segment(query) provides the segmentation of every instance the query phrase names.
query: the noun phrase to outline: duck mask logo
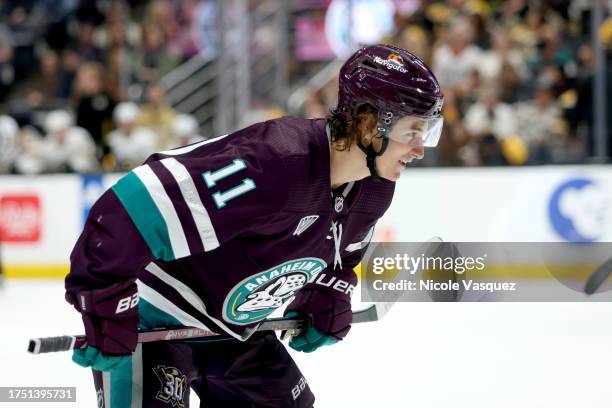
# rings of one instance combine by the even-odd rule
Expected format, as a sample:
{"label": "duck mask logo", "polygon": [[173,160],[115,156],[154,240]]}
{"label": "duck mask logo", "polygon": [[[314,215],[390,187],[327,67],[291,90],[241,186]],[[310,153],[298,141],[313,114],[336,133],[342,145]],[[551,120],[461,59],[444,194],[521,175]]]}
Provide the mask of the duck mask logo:
{"label": "duck mask logo", "polygon": [[308,282],[318,275],[327,265],[323,260],[316,258],[303,258],[289,261],[270,269],[249,277],[237,284],[229,293],[225,300],[223,307],[223,318],[230,323],[241,325],[248,325],[264,319],[276,309],[281,306]]}

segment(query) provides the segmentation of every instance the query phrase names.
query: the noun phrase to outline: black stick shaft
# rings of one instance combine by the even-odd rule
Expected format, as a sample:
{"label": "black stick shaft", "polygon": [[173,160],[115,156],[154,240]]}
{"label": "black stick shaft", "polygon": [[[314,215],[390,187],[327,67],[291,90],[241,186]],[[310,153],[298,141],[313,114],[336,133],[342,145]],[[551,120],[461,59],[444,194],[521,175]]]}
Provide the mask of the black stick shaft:
{"label": "black stick shaft", "polygon": [[592,274],[588,279],[585,285],[585,293],[590,295],[595,293],[612,274],[612,258],[598,267]]}
{"label": "black stick shaft", "polygon": [[[175,329],[163,330],[143,331],[139,332],[138,339],[138,343],[145,343],[157,341],[165,341],[210,338],[223,338],[228,336],[211,331],[211,330],[192,327],[184,327]],[[38,354],[51,352],[66,351],[83,348],[87,346],[86,336],[82,335],[75,336],[62,336],[32,339],[29,343],[28,351],[33,354]],[[307,327],[307,323],[304,319],[286,318],[266,319],[261,325],[257,327],[256,331],[267,331],[272,330],[276,331],[287,330],[291,330],[299,332],[303,331]],[[353,312],[353,321],[356,323],[372,321],[378,320],[375,306],[371,305],[365,309]]]}

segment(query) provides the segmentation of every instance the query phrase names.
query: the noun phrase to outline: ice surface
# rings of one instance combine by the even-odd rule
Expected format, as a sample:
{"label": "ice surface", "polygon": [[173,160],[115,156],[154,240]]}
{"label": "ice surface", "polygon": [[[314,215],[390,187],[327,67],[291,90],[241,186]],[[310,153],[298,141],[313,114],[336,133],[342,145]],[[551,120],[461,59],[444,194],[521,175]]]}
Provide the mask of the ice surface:
{"label": "ice surface", "polygon": [[[578,407],[607,408],[612,406],[612,305],[604,303],[465,303],[457,304],[412,303],[396,305],[381,322],[355,325],[345,342],[308,354],[293,353],[317,398],[316,408],[336,407],[501,408],[574,408]],[[77,386],[77,404],[13,404],[17,407],[96,407],[90,371],[70,362],[70,353],[56,353],[34,356],[26,352],[29,338],[82,333],[80,318],[63,299],[63,283],[59,280],[8,280],[0,293],[0,364],[0,386]]]}

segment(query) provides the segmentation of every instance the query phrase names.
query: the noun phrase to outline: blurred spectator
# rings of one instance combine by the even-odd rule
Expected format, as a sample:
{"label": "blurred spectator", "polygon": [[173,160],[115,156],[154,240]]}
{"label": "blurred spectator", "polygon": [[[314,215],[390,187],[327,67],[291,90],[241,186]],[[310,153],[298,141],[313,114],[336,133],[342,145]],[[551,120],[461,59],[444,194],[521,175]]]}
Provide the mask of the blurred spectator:
{"label": "blurred spectator", "polygon": [[83,173],[95,171],[98,169],[95,157],[95,146],[91,137],[85,129],[73,125],[73,118],[67,111],[61,110],[49,112],[45,119],[44,128],[46,135],[43,140],[37,140],[33,136],[29,142],[26,150],[27,164],[24,169],[22,162],[22,171],[29,173],[52,172],[76,172]]}
{"label": "blurred spectator", "polygon": [[142,35],[141,26],[131,18],[130,12],[131,12],[129,4],[123,0],[113,0],[108,5],[105,16],[106,18],[105,24],[102,24],[96,27],[94,35],[95,43],[105,49],[111,49],[123,44],[131,48],[136,47],[140,44]]}
{"label": "blurred spectator", "polygon": [[502,152],[502,147],[500,141],[493,134],[486,134],[480,138],[478,143],[479,165],[488,166],[497,166],[506,165],[509,163]]}
{"label": "blurred spectator", "polygon": [[94,44],[94,24],[88,21],[84,21],[79,24],[79,30],[75,47],[83,62],[97,62],[101,63],[105,60],[103,50],[98,47]]}
{"label": "blurred spectator", "polygon": [[471,140],[470,136],[466,131],[461,121],[462,116],[463,116],[457,95],[451,88],[443,88],[444,98],[443,112],[444,122],[443,136],[440,140],[438,151],[438,164],[456,166],[472,163],[476,163],[476,154],[475,147],[472,148],[473,152],[469,152],[470,149],[469,144]]}
{"label": "blurred spectator", "polygon": [[470,73],[478,69],[481,63],[482,53],[481,49],[472,43],[473,34],[472,29],[468,21],[462,18],[453,21],[447,34],[445,44],[434,50],[433,57],[433,66],[432,68],[442,87],[460,87]]}
{"label": "blurred spectator", "polygon": [[3,18],[3,22],[7,24],[12,50],[12,65],[14,72],[14,79],[17,80],[27,77],[36,66],[35,55],[34,49],[37,41],[40,37],[44,28],[43,24],[46,17],[38,2],[13,1],[6,4],[4,10],[7,15]]}
{"label": "blurred spectator", "polygon": [[[567,111],[570,127],[573,134],[580,139],[586,140],[587,155],[591,156],[595,154],[594,147],[594,132],[593,123],[594,119],[593,98],[594,62],[594,58],[593,51],[590,44],[585,43],[579,46],[577,54],[578,69],[577,78],[574,95],[575,102],[573,107]],[[612,103],[610,97],[608,97],[608,108]]]}
{"label": "blurred spectator", "polygon": [[169,148],[176,148],[199,142],[206,139],[199,134],[199,126],[197,120],[192,115],[184,114],[180,114],[175,117],[172,123],[171,129],[174,142]]}
{"label": "blurred spectator", "polygon": [[499,100],[498,90],[494,84],[488,84],[481,87],[479,101],[469,107],[465,115],[465,129],[475,137],[481,137],[487,135],[492,135],[498,139],[502,139],[516,134],[516,119],[513,107]]}
{"label": "blurred spectator", "polygon": [[185,60],[195,55],[200,51],[193,32],[193,24],[199,24],[199,21],[195,21],[196,10],[201,2],[197,0],[184,0],[176,10],[175,24],[169,24],[167,23],[163,25],[166,30],[165,34],[167,41],[168,51],[171,56],[179,61]]}
{"label": "blurred spectator", "polygon": [[37,174],[45,171],[44,163],[41,157],[44,153],[42,150],[42,138],[35,128],[27,126],[22,128],[18,135],[17,140],[18,155],[15,159],[14,164],[14,168],[17,173],[24,174]]}
{"label": "blurred spectator", "polygon": [[13,40],[11,31],[6,24],[0,22],[0,100],[3,100],[10,86],[13,82],[15,77],[12,63],[13,53]]}
{"label": "blurred spectator", "polygon": [[76,77],[77,71],[81,62],[80,57],[74,48],[66,48],[61,51],[60,58],[61,62],[60,67],[60,71],[58,77],[58,92],[60,98],[68,99],[72,95],[74,82]]}
{"label": "blurred spectator", "polygon": [[428,40],[426,32],[421,27],[414,25],[409,25],[400,31],[398,38],[398,46],[416,55],[428,64],[431,59],[430,50],[428,47]]}
{"label": "blurred spectator", "polygon": [[116,129],[108,134],[108,143],[112,154],[116,161],[115,169],[120,170],[127,171],[143,163],[150,154],[154,153],[157,145],[157,135],[148,128],[137,126],[137,121],[140,111],[137,105],[131,102],[124,102],[117,105],[113,113]]}
{"label": "blurred spectator", "polygon": [[0,115],[0,174],[10,172],[13,166],[18,153],[17,138],[19,130],[17,122],[9,116],[5,115]]}
{"label": "blurred spectator", "polygon": [[152,129],[158,136],[158,150],[163,150],[170,146],[172,142],[170,128],[177,113],[165,102],[165,91],[162,85],[156,81],[147,86],[145,103],[142,105],[141,112],[139,119],[139,125]]}
{"label": "blurred spectator", "polygon": [[100,64],[94,63],[85,63],[79,67],[75,81],[73,91],[73,102],[76,113],[76,124],[87,130],[91,135],[98,148],[98,156],[108,152],[107,148],[104,143],[103,136],[111,128],[111,118],[115,103],[104,89],[103,78],[103,68]]}
{"label": "blurred spectator", "polygon": [[518,127],[518,135],[528,147],[530,162],[538,164],[549,162],[563,162],[567,159],[563,151],[566,146],[567,132],[567,124],[563,121],[560,108],[556,103],[550,86],[543,82],[534,92],[533,99],[516,104],[516,115]]}
{"label": "blurred spectator", "polygon": [[60,75],[59,58],[56,52],[50,49],[44,49],[40,52],[39,61],[39,72],[34,75],[29,83],[23,85],[24,91],[27,91],[26,100],[31,109],[45,108],[48,109],[53,107],[56,100],[60,95],[60,90],[58,82],[58,76]]}
{"label": "blurred spectator", "polygon": [[140,82],[147,83],[153,81],[172,70],[179,63],[178,59],[169,55],[165,46],[164,39],[164,34],[161,27],[156,25],[145,25],[143,28],[143,35],[142,52],[140,60],[140,65],[139,78]]}
{"label": "blurred spectator", "polygon": [[529,72],[525,62],[525,57],[519,50],[512,47],[511,39],[506,31],[498,29],[492,34],[492,48],[483,53],[480,64],[478,69],[483,80],[488,81],[492,81],[499,80],[501,89],[501,99],[506,102],[510,103],[516,101],[519,95],[517,89],[522,83],[528,79]]}
{"label": "blurred spectator", "polygon": [[138,61],[136,47],[133,42],[128,42],[126,29],[122,23],[118,22],[108,26],[109,42],[106,64],[107,66],[107,88],[112,98],[117,101],[132,97],[140,97],[140,94],[134,95],[130,95],[130,88],[132,84],[137,83],[138,77]]}

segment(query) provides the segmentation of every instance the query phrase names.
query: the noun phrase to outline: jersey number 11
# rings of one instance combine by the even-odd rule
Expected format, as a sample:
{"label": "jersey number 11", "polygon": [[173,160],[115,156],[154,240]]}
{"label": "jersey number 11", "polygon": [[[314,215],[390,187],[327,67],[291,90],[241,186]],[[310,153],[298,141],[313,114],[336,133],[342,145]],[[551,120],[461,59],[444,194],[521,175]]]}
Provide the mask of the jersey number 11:
{"label": "jersey number 11", "polygon": [[[246,178],[242,180],[241,184],[226,191],[213,193],[212,196],[218,208],[224,208],[227,202],[244,194],[256,188],[255,182],[251,178]],[[214,187],[220,180],[240,171],[246,169],[246,163],[240,159],[234,159],[232,163],[216,171],[208,171],[202,174],[208,188]]]}

